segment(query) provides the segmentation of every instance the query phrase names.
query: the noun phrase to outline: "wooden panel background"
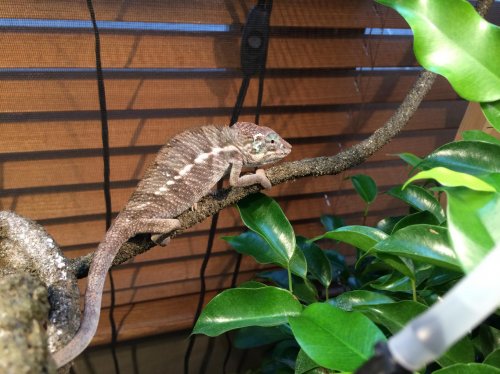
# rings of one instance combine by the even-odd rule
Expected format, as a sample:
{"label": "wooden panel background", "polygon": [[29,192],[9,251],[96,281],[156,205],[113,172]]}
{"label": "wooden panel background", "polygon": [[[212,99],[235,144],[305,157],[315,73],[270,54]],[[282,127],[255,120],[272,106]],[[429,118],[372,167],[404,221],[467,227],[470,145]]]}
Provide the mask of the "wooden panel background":
{"label": "wooden panel background", "polygon": [[[0,209],[9,209],[41,222],[71,258],[93,251],[104,234],[104,213],[99,110],[94,68],[94,41],[84,0],[5,0],[0,3],[0,39],[3,53],[0,57]],[[101,36],[110,130],[113,211],[118,213],[164,140],[185,129],[205,123],[227,123],[241,80],[239,65],[239,38],[246,14],[255,1],[133,0],[127,1],[103,0],[94,2]],[[368,136],[392,114],[418,75],[412,51],[412,38],[406,34],[376,35],[365,28],[407,29],[406,23],[393,11],[366,0],[275,0],[261,122],[277,129],[294,147],[290,160],[332,154]],[[359,167],[343,175],[305,179],[273,188],[269,195],[277,198],[299,234],[310,236],[320,233],[319,215],[326,213],[342,214],[349,223],[360,223],[363,206],[345,176],[361,172],[373,176],[382,192],[403,180],[408,170],[393,154],[406,151],[424,155],[454,137],[466,106],[443,79],[439,79],[406,129],[391,143]],[[206,244],[209,222],[205,221],[162,248],[155,248],[115,270],[119,340],[189,328],[198,299],[199,271]],[[207,299],[229,285],[235,258],[225,243],[217,238],[207,272]],[[373,206],[369,224],[389,214],[401,212],[402,206],[382,193]],[[217,237],[240,233],[242,226],[234,208],[222,211]],[[109,288],[107,284],[100,327],[93,344],[107,342],[110,336],[108,320]],[[252,81],[241,120],[252,120],[256,103],[257,84]],[[245,258],[239,280],[248,280],[261,267]],[[494,21],[500,20],[500,6],[496,3],[488,18]],[[212,30],[199,31],[209,25]]]}

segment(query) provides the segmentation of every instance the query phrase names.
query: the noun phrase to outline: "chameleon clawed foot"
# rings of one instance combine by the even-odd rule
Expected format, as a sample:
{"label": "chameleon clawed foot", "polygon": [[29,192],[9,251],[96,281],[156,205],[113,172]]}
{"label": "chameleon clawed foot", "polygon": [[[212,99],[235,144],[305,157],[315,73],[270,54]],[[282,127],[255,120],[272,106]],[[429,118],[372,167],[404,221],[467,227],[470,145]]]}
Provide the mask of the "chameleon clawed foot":
{"label": "chameleon clawed foot", "polygon": [[270,181],[267,177],[264,169],[257,169],[255,173],[255,174],[258,178],[258,180],[261,185],[264,189],[268,189],[272,188],[272,185]]}
{"label": "chameleon clawed foot", "polygon": [[164,246],[168,245],[171,240],[170,236],[162,240],[160,239],[166,234],[152,234],[151,236],[151,240],[158,245],[163,247]]}

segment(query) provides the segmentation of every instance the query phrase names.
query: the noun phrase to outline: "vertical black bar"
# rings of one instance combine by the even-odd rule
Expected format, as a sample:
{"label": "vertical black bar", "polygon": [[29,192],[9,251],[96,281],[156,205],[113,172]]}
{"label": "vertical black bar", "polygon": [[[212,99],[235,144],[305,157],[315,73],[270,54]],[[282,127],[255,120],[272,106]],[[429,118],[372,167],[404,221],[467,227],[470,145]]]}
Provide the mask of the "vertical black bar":
{"label": "vertical black bar", "polygon": [[[110,166],[109,143],[109,132],[106,100],[104,80],[101,59],[101,48],[99,31],[97,25],[94,8],[91,0],[87,0],[87,4],[93,28],[95,40],[95,50],[96,72],[100,109],[101,127],[103,166],[103,187],[106,211],[106,231],[111,227],[111,220],[112,206],[110,188]],[[114,280],[110,269],[109,274],[111,290],[111,303],[109,315],[111,330],[111,350],[116,374],[120,373],[116,350],[117,330],[113,315],[115,303]]]}

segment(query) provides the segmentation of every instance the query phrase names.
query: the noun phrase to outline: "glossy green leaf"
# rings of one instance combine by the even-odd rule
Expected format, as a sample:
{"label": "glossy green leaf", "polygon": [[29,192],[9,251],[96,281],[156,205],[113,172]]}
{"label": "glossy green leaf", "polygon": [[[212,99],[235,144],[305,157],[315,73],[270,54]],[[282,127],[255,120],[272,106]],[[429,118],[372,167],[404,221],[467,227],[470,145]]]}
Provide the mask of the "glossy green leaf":
{"label": "glossy green leaf", "polygon": [[467,131],[463,131],[461,135],[463,140],[470,141],[481,141],[490,143],[500,145],[500,140],[480,130],[465,130]]}
{"label": "glossy green leaf", "polygon": [[332,271],[330,263],[326,255],[322,249],[312,242],[308,242],[304,237],[297,236],[296,240],[299,247],[303,253],[306,259],[307,263],[307,268],[312,277],[319,281],[323,286],[328,287],[332,280]]}
{"label": "glossy green leaf", "polygon": [[500,131],[500,100],[496,100],[498,101],[489,102],[485,102],[481,103],[481,107],[484,114],[487,119],[492,126],[498,131]]}
{"label": "glossy green leaf", "polygon": [[439,225],[440,222],[438,220],[433,214],[427,211],[416,212],[405,217],[395,224],[393,228],[393,233],[403,228],[414,225],[419,224]]}
{"label": "glossy green leaf", "polygon": [[370,254],[374,255],[380,259],[385,263],[402,274],[409,277],[409,278],[413,279],[415,278],[414,267],[413,263],[410,259],[386,253],[379,252],[375,252],[372,250]]}
{"label": "glossy green leaf", "polygon": [[395,272],[395,273],[382,276],[376,280],[369,283],[369,286],[374,289],[390,292],[395,292],[412,293],[412,283],[410,277],[401,275],[401,274]]}
{"label": "glossy green leaf", "polygon": [[492,352],[485,358],[484,363],[495,367],[498,368],[500,368],[500,348],[499,348]]}
{"label": "glossy green leaf", "polygon": [[478,191],[492,192],[496,191],[494,187],[480,179],[472,175],[455,171],[442,167],[437,167],[424,171],[418,173],[406,181],[402,188],[406,188],[408,184],[416,180],[427,179],[433,179],[438,181],[442,185],[448,187],[466,187],[470,189]]}
{"label": "glossy green leaf", "polygon": [[267,327],[253,326],[242,328],[234,334],[233,345],[239,349],[248,349],[258,347],[291,338],[291,334],[286,332],[287,331],[280,326]]}
{"label": "glossy green leaf", "polygon": [[420,163],[421,163],[423,159],[411,153],[405,152],[406,153],[401,153],[397,154],[398,157],[414,168],[418,167]]}
{"label": "glossy green leaf", "polygon": [[460,264],[449,242],[447,229],[439,226],[421,224],[423,225],[417,225],[409,226],[393,233],[390,237],[374,246],[374,251],[384,253],[401,256],[457,271],[461,269]]}
{"label": "glossy green leaf", "polygon": [[226,241],[239,253],[253,257],[258,262],[264,264],[275,264],[287,269],[290,265],[291,272],[301,277],[305,277],[307,272],[307,266],[306,261],[302,253],[294,252],[292,258],[288,259],[283,256],[283,252],[276,247],[271,246],[258,234],[252,231],[248,231],[236,236],[221,237]]}
{"label": "glossy green leaf", "polygon": [[[317,291],[313,284],[306,278],[298,277],[294,275],[292,276],[293,290],[293,294],[300,300],[306,303],[312,303],[317,301],[318,297]],[[262,272],[257,275],[259,278],[271,280],[275,283],[280,287],[284,289],[289,289],[288,274],[286,270],[275,270],[273,271]]]}
{"label": "glossy green leaf", "polygon": [[375,199],[377,195],[378,191],[375,181],[371,177],[367,175],[362,174],[358,174],[350,177],[352,183],[355,189],[358,194],[367,204],[371,204]]}
{"label": "glossy green leaf", "polygon": [[310,358],[319,364],[330,369],[349,371],[353,371],[371,356],[373,352],[373,347],[376,342],[385,341],[385,336],[371,321],[360,313],[354,312],[346,312],[329,304],[315,303],[306,308],[300,316],[290,317],[289,322],[293,332],[300,346]]}
{"label": "glossy green leaf", "polygon": [[260,288],[267,287],[267,285],[263,283],[255,281],[248,281],[244,282],[239,285],[238,284],[238,288]]}
{"label": "glossy green leaf", "polygon": [[[354,225],[352,226],[345,226],[333,231],[327,232],[322,236],[313,240],[316,240],[322,238],[334,239],[351,245],[367,253],[374,245],[388,237],[389,236],[382,231],[371,227]],[[381,259],[399,271],[408,276],[413,277],[413,270],[410,263],[397,257],[386,254],[382,254]]]}
{"label": "glossy green leaf", "polygon": [[475,363],[471,363],[467,364],[458,364],[441,369],[433,372],[435,374],[500,374],[500,370],[492,366],[483,364]]}
{"label": "glossy green leaf", "polygon": [[500,146],[495,144],[479,141],[458,141],[446,144],[440,147],[425,158],[423,163],[429,168],[441,166],[449,169],[474,175],[478,175],[492,173],[500,173]]}
{"label": "glossy green leaf", "polygon": [[318,293],[316,288],[309,279],[305,278],[300,278],[292,275],[293,289],[293,294],[300,300],[307,304],[311,304],[318,301]]}
{"label": "glossy green leaf", "polygon": [[378,222],[376,226],[377,229],[381,230],[387,234],[391,234],[394,228],[398,222],[402,220],[406,216],[392,216],[383,219]]}
{"label": "glossy green leaf", "polygon": [[239,328],[251,326],[275,326],[287,322],[288,317],[299,315],[302,310],[302,306],[289,291],[282,289],[273,287],[255,288],[238,288],[225,290],[213,298],[204,309],[194,327],[193,333],[198,334],[204,334],[210,336],[217,336],[227,331]]}
{"label": "glossy green leaf", "polygon": [[495,242],[500,240],[500,198],[500,194],[496,193],[478,192],[463,188],[454,188],[446,191],[448,198],[448,226],[453,247],[459,262],[465,272],[471,271],[493,247]]}
{"label": "glossy green leaf", "polygon": [[329,232],[313,240],[326,239],[334,239],[351,245],[363,251],[367,251],[380,241],[385,239],[388,235],[382,231],[371,227],[352,225],[354,226],[345,226]]}
{"label": "glossy green leaf", "polygon": [[413,30],[414,38],[414,51],[419,63],[428,70],[445,76],[459,95],[468,100],[481,102],[499,100],[500,96],[500,28],[484,20],[467,1],[461,0],[417,1],[411,0],[376,0],[382,4],[392,7],[402,15]]}
{"label": "glossy green leaf", "polygon": [[237,206],[244,224],[253,231],[259,234],[273,249],[276,253],[280,253],[285,261],[289,262],[294,253],[296,244],[295,241],[295,235],[291,225],[276,201],[261,193],[257,193],[249,196],[238,202]]}
{"label": "glossy green leaf", "polygon": [[436,217],[440,223],[444,222],[445,218],[444,212],[441,206],[435,197],[427,190],[421,187],[413,185],[410,185],[403,189],[399,186],[391,188],[387,193],[392,196],[400,199],[420,211],[428,211]]}
{"label": "glossy green leaf", "polygon": [[363,290],[356,290],[354,291],[345,292],[338,296],[333,299],[328,300],[328,303],[346,311],[352,311],[354,307],[364,305],[375,305],[396,302],[390,297],[380,293]]}
{"label": "glossy green leaf", "polygon": [[346,273],[347,266],[345,261],[345,257],[341,254],[334,250],[324,250],[324,254],[325,254],[330,264],[330,267],[332,271],[332,279],[337,280],[340,278],[343,273]]}
{"label": "glossy green leaf", "polygon": [[[400,330],[411,320],[427,310],[425,305],[412,301],[399,301],[401,302],[375,305],[356,306],[354,309],[360,311],[376,323],[385,326],[393,335]],[[443,366],[451,365],[456,363],[469,362],[474,360],[474,349],[470,340],[463,339],[457,343],[437,361]]]}
{"label": "glossy green leaf", "polygon": [[345,226],[344,220],[340,217],[332,215],[322,215],[320,219],[322,224],[324,227],[326,231],[332,231],[343,226]]}

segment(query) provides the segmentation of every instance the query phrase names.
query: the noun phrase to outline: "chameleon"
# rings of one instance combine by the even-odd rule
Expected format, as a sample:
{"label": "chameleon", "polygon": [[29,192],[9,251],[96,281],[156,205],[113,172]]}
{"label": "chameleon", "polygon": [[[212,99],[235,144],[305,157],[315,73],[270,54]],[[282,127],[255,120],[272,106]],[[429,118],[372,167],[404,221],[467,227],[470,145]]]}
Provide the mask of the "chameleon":
{"label": "chameleon", "polygon": [[[115,219],[96,251],[89,270],[83,315],[78,332],[67,345],[52,355],[58,368],[72,361],[87,347],[96,332],[99,319],[103,288],[107,273],[120,247],[129,239],[140,233],[153,233],[153,240],[180,228],[180,222],[175,217],[194,206],[203,197],[208,194],[217,183],[229,170],[229,185],[240,187],[259,184],[266,189],[271,188],[271,184],[263,169],[257,169],[255,173],[240,175],[243,167],[258,167],[279,161],[291,152],[291,145],[270,128],[247,122],[239,122],[230,127],[209,125],[187,130],[170,139],[159,151],[154,162],[149,167],[125,206]],[[166,245],[168,240],[158,244]]]}

